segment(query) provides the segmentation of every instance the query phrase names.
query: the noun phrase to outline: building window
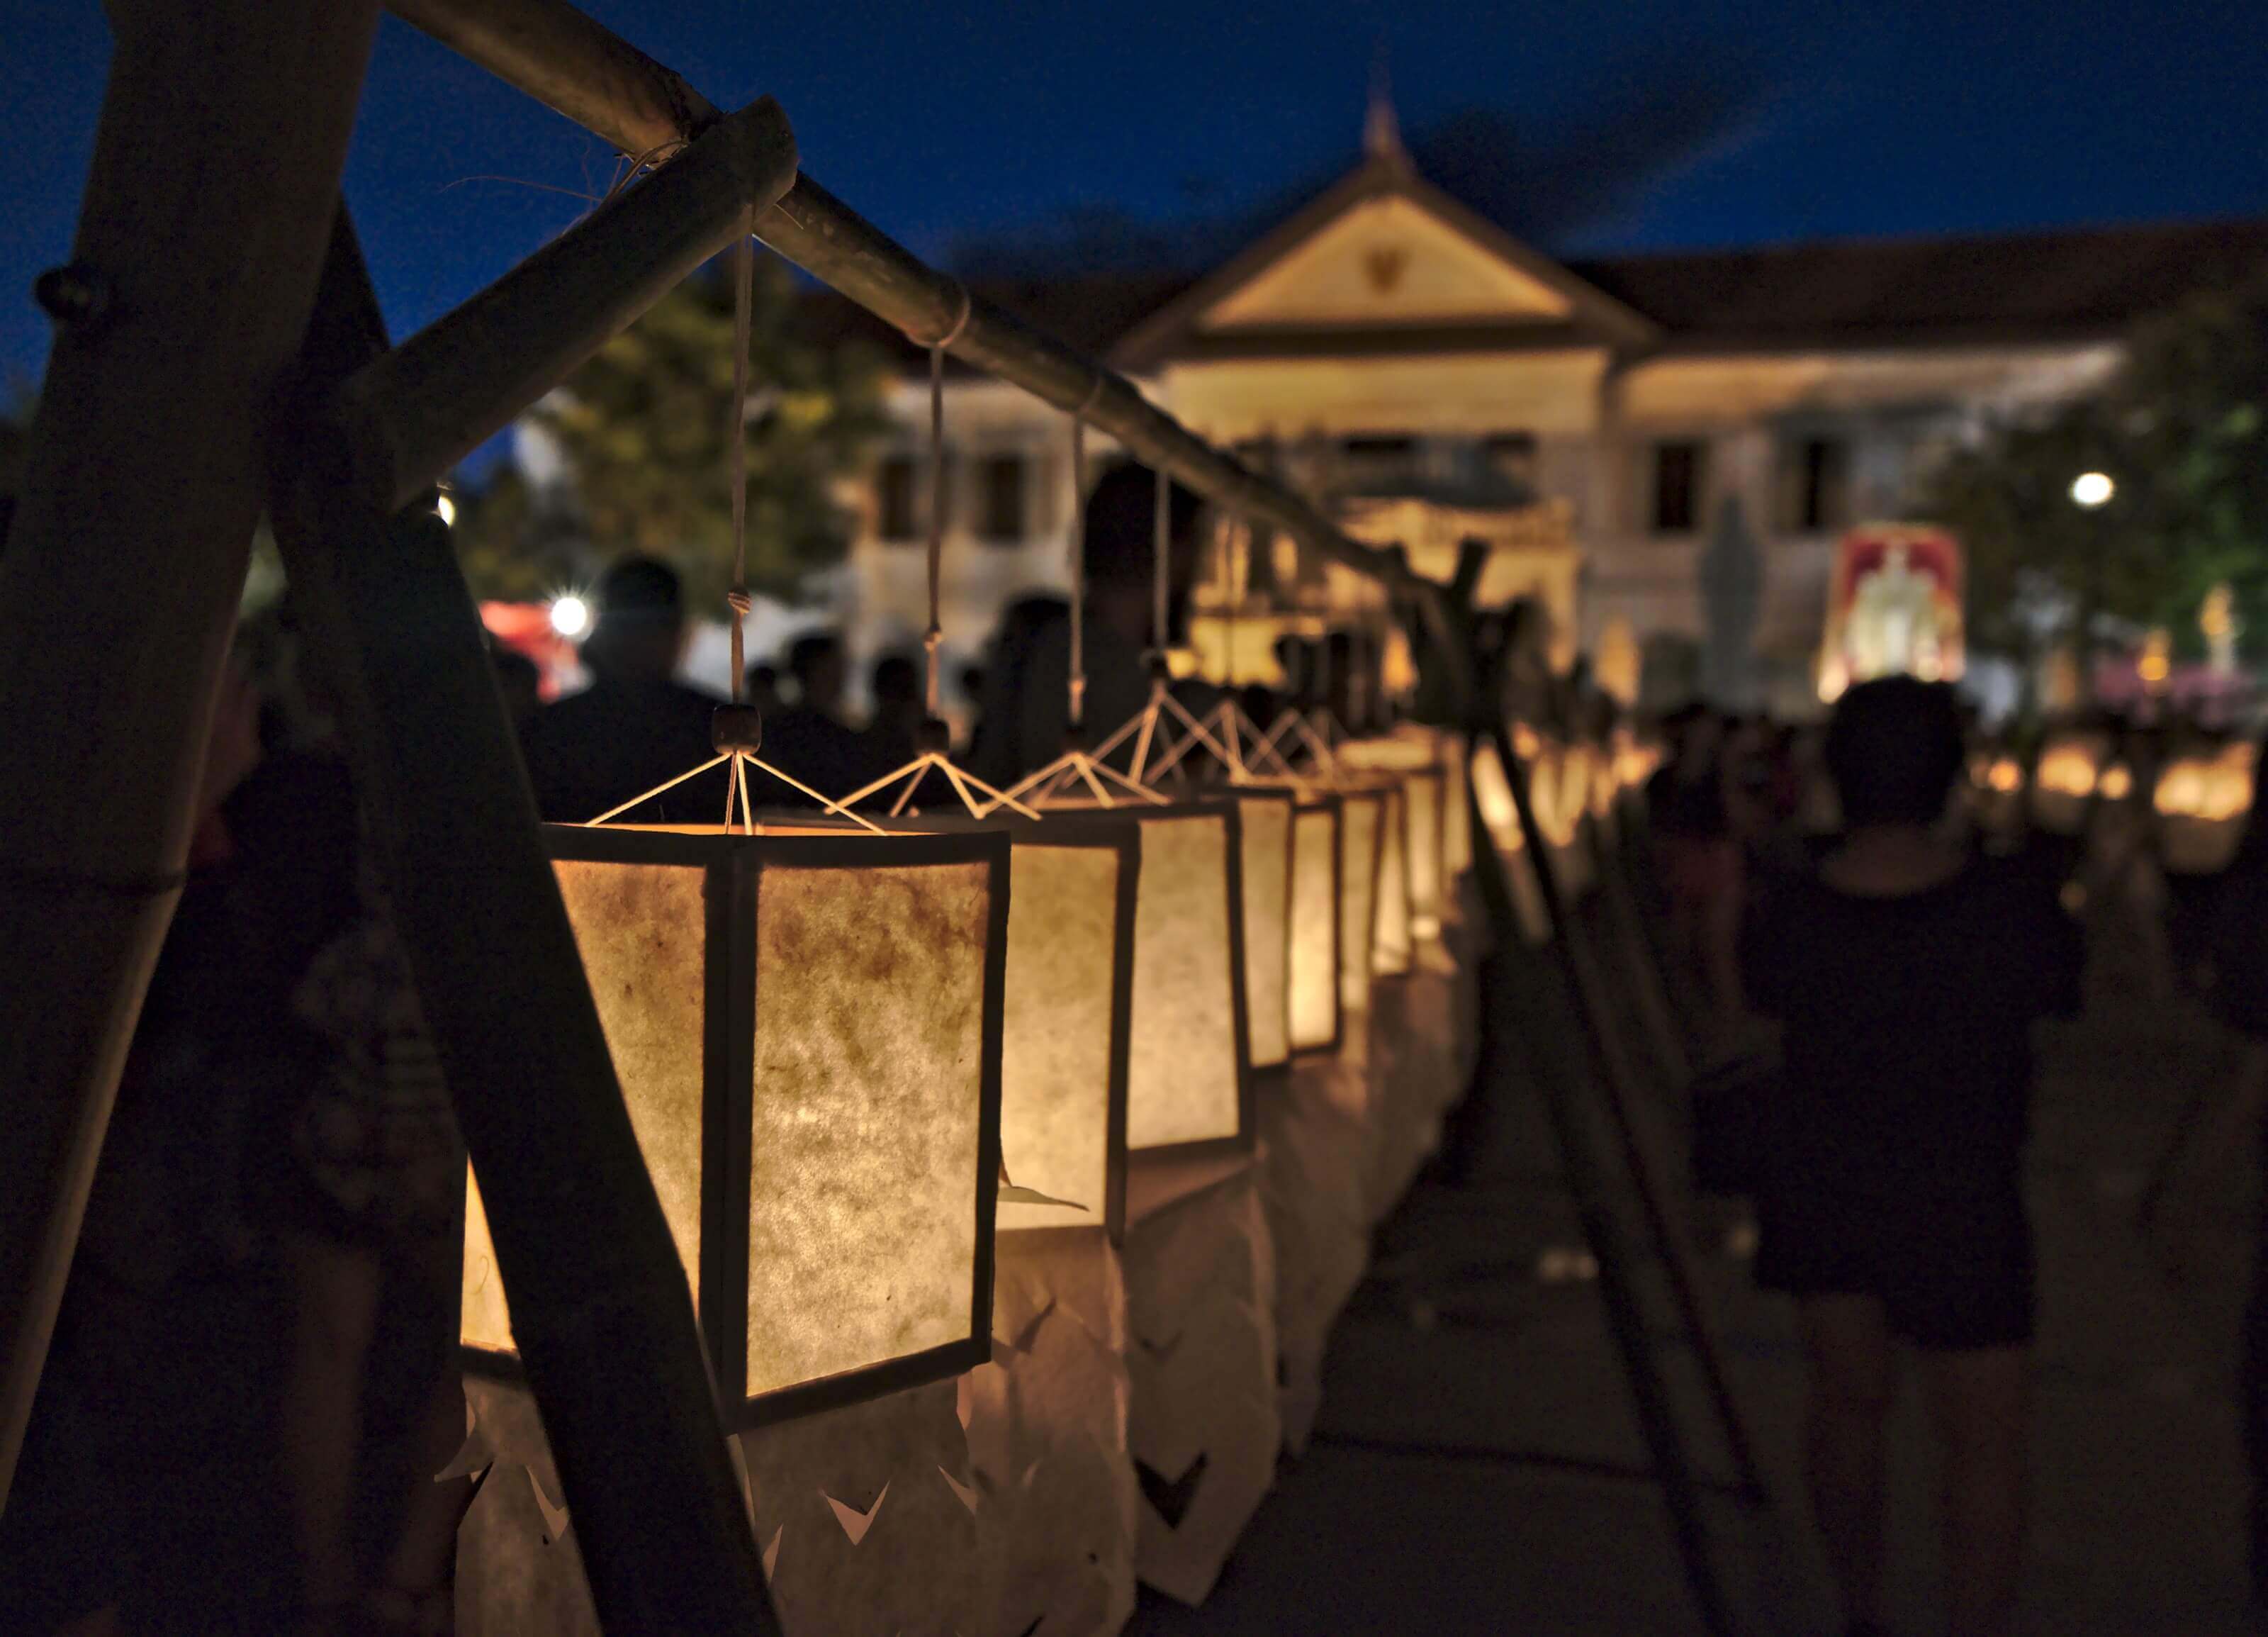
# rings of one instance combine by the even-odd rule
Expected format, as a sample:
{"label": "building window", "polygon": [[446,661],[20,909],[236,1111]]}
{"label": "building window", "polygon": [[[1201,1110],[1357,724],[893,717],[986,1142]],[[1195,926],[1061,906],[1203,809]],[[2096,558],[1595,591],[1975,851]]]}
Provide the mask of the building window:
{"label": "building window", "polygon": [[917,498],[919,463],[909,454],[887,455],[880,464],[877,476],[878,532],[881,539],[890,542],[907,542],[917,539],[920,533]]}
{"label": "building window", "polygon": [[1373,435],[1346,438],[1340,446],[1342,478],[1355,491],[1382,487],[1391,489],[1409,482],[1416,474],[1419,451],[1417,439],[1405,435]]}
{"label": "building window", "polygon": [[1840,440],[1814,438],[1783,444],[1781,457],[1778,526],[1782,532],[1815,533],[1840,529],[1850,521],[1850,446]]}
{"label": "building window", "polygon": [[1529,432],[1513,432],[1492,435],[1482,440],[1481,453],[1484,468],[1491,476],[1500,479],[1533,494],[1537,489],[1538,464],[1536,439]]}
{"label": "building window", "polygon": [[987,456],[979,464],[980,536],[986,541],[1005,543],[1020,543],[1027,537],[1027,505],[1028,461],[1020,454]]}
{"label": "building window", "polygon": [[1697,527],[1706,474],[1706,446],[1697,439],[1659,442],[1654,447],[1652,525],[1654,533],[1691,533]]}

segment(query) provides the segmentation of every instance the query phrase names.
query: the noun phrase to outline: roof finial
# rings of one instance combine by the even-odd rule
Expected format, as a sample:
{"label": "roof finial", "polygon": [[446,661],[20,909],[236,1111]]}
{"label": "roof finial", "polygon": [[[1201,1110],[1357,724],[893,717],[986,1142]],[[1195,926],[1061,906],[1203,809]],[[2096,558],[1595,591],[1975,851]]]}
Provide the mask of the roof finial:
{"label": "roof finial", "polygon": [[1393,101],[1386,39],[1382,32],[1374,48],[1368,105],[1366,116],[1364,143],[1366,156],[1373,161],[1383,160],[1406,166],[1410,161],[1400,136],[1399,125]]}

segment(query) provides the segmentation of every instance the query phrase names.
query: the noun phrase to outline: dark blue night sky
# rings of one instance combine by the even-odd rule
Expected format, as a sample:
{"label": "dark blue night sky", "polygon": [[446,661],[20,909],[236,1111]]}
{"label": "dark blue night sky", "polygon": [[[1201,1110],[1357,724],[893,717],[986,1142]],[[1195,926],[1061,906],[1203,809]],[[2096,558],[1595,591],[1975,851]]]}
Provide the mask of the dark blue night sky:
{"label": "dark blue night sky", "polygon": [[[1082,214],[1234,229],[1353,161],[1372,63],[1383,54],[1412,146],[1448,126],[1498,216],[1550,250],[1586,251],[2268,212],[2268,5],[2154,0],[1761,4],[1714,9],[1646,0],[1610,6],[1381,5],[1351,0],[1104,6],[1064,4],[756,5],[728,0],[594,0],[585,8],[727,107],[769,91],[787,106],[812,173],[917,251],[946,258],[983,240],[1020,242]],[[346,183],[394,333],[428,321],[563,227],[613,174],[603,144],[389,18],[379,39]],[[107,39],[97,0],[0,0],[0,62],[12,158],[0,235],[0,370],[20,383],[37,376],[47,336],[27,292],[33,274],[66,255],[101,92]]]}

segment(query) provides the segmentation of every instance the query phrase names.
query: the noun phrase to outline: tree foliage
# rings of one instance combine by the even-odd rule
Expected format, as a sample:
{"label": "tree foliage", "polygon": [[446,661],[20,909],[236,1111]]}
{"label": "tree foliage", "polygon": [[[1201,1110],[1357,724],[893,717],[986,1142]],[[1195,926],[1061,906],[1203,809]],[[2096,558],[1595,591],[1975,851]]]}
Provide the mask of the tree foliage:
{"label": "tree foliage", "polygon": [[[2139,324],[2129,335],[2124,362],[2101,391],[2038,417],[2003,424],[1977,446],[1955,452],[1934,473],[1922,498],[1924,514],[1949,526],[1962,538],[1968,557],[1970,621],[1982,641],[2021,648],[2020,610],[2042,587],[2053,587],[2069,606],[2170,630],[2179,651],[2193,654],[2201,645],[2198,610],[2214,585],[2229,584],[2244,630],[2268,639],[2268,279],[2241,289],[2204,293]],[[2117,487],[2109,503],[2091,512],[2072,500],[2073,478],[2092,469],[2110,475]]]}
{"label": "tree foliage", "polygon": [[[727,460],[733,366],[733,288],[723,257],[664,298],[534,409],[528,418],[558,448],[567,473],[563,488],[541,487],[512,466],[462,502],[458,535],[468,579],[482,596],[532,598],[585,579],[606,563],[630,551],[660,556],[681,569],[693,607],[719,606],[732,571],[731,501]],[[885,361],[873,347],[814,341],[800,321],[799,284],[782,262],[759,257],[752,306],[747,463],[748,581],[753,590],[791,601],[805,592],[809,577],[842,559],[851,533],[838,487],[859,466],[887,424],[882,406]]]}

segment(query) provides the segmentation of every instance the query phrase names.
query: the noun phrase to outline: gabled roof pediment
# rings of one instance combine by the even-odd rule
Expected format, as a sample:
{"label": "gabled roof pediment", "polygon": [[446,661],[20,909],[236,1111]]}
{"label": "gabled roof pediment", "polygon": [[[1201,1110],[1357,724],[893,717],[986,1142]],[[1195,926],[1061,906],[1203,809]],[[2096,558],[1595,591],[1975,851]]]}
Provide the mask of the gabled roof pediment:
{"label": "gabled roof pediment", "polygon": [[1216,330],[1256,325],[1557,321],[1566,320],[1573,305],[1565,292],[1476,242],[1403,193],[1391,191],[1360,200],[1197,315],[1197,328]]}
{"label": "gabled roof pediment", "polygon": [[1468,335],[1476,345],[1564,344],[1643,345],[1655,338],[1652,323],[1541,254],[1521,245],[1419,176],[1399,152],[1379,154],[1137,328],[1116,349],[1116,359],[1126,367],[1146,368],[1181,356],[1227,346],[1244,352],[1276,336],[1307,346],[1360,336],[1373,351],[1401,329],[1436,348]]}

